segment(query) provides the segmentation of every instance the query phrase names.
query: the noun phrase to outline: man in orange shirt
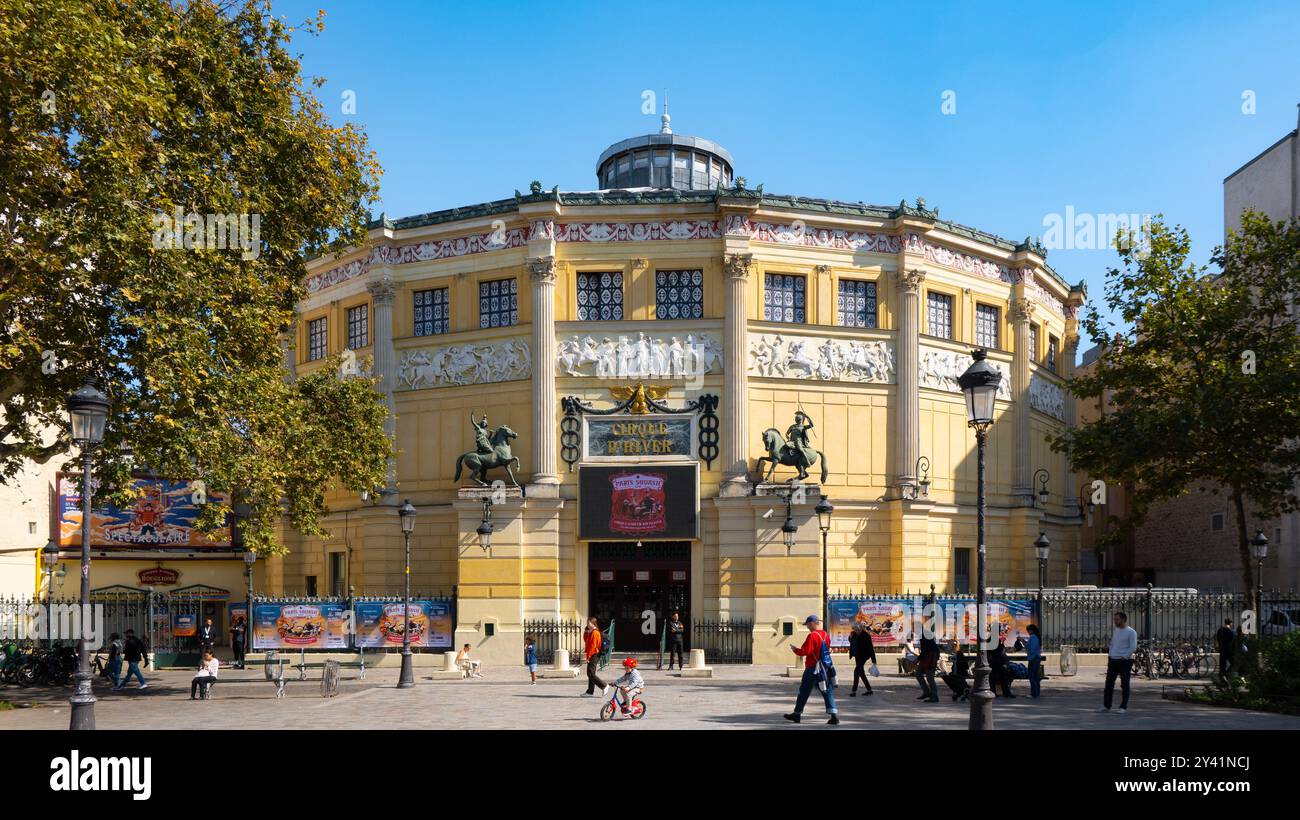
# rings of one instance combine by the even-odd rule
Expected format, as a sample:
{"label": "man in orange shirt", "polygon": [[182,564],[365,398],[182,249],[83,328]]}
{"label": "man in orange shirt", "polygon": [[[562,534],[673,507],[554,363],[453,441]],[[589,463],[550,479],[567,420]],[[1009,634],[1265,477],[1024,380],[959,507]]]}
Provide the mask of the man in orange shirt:
{"label": "man in orange shirt", "polygon": [[599,660],[603,639],[597,625],[597,620],[594,616],[589,618],[588,625],[584,632],[584,653],[586,658],[588,687],[582,697],[593,697],[595,693],[595,688],[599,687],[602,692],[602,696],[608,692],[608,685],[600,679],[597,673]]}
{"label": "man in orange shirt", "polygon": [[822,665],[824,647],[829,645],[829,636],[820,627],[820,618],[811,614],[804,622],[810,633],[801,647],[791,647],[794,654],[805,659],[805,667],[801,681],[794,712],[783,717],[797,724],[801,721],[801,714],[813,689],[818,688],[824,699],[827,712],[830,716],[827,724],[834,725],[839,723],[836,704],[833,692],[833,679],[827,679],[831,674],[830,670]]}

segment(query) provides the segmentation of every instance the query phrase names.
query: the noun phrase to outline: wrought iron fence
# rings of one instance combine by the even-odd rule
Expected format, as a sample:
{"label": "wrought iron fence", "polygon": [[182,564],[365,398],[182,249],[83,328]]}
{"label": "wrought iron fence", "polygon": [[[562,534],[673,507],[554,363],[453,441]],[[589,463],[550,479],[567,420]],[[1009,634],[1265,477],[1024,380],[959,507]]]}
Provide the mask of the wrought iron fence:
{"label": "wrought iron fence", "polygon": [[581,662],[585,651],[583,639],[584,622],[577,620],[525,620],[523,624],[524,635],[535,638],[539,665],[553,663],[557,648],[568,650],[572,662]]}
{"label": "wrought iron fence", "polygon": [[[1100,589],[1096,590],[1043,590],[1041,621],[1045,649],[1057,649],[1063,645],[1072,645],[1082,652],[1106,652],[1114,628],[1112,619],[1115,612],[1124,612],[1141,639],[1158,647],[1184,645],[1213,646],[1215,633],[1230,618],[1234,626],[1241,625],[1251,607],[1251,596],[1239,593],[1206,594],[1188,590]],[[1300,595],[1275,592],[1264,595],[1262,618],[1256,619],[1255,629],[1267,633],[1286,626],[1290,619],[1285,613],[1300,612]]]}
{"label": "wrought iron fence", "polygon": [[[1008,601],[1032,603],[1032,613],[1041,630],[1044,650],[1055,651],[1068,644],[1080,652],[1106,652],[1113,632],[1113,613],[1124,612],[1141,639],[1157,647],[1182,645],[1209,646],[1226,619],[1232,619],[1234,626],[1241,624],[1251,605],[1250,596],[1242,593],[1201,593],[1193,589],[1115,588],[1089,589],[1044,589],[1040,595],[1036,588],[989,588],[988,598],[991,602]],[[1262,617],[1255,620],[1255,629],[1271,635],[1300,628],[1300,596],[1293,593],[1265,592]],[[907,604],[907,618],[920,618],[911,610],[932,600],[929,592],[884,595],[838,594],[829,596],[829,602],[886,602]],[[939,606],[945,620],[940,635],[951,636],[957,618],[976,603],[975,595],[937,595],[933,599]],[[903,631],[913,631],[915,620],[905,621]]]}
{"label": "wrought iron fence", "polygon": [[[91,631],[100,640],[92,649],[104,649],[114,633],[123,635],[130,629],[154,652],[181,651],[196,639],[188,635],[176,633],[177,622],[197,626],[203,601],[211,599],[198,594],[141,591],[101,590],[91,592]],[[0,598],[0,636],[9,639],[26,639],[49,645],[75,644],[79,632],[80,598],[65,597],[41,598],[31,597]]]}
{"label": "wrought iron fence", "polygon": [[706,663],[753,663],[753,622],[745,620],[695,620],[692,624],[690,649],[704,649]]}

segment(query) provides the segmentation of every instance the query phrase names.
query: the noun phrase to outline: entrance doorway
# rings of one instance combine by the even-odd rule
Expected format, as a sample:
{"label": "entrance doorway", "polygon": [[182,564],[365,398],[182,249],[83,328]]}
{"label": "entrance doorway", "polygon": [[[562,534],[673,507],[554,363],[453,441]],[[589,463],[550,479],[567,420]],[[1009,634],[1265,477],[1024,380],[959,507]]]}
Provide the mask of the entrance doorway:
{"label": "entrance doorway", "polygon": [[689,626],[690,584],[690,541],[648,541],[641,544],[637,542],[599,542],[589,544],[591,611],[603,628],[612,621],[614,625],[614,649],[619,652],[658,652],[665,621],[676,611]]}

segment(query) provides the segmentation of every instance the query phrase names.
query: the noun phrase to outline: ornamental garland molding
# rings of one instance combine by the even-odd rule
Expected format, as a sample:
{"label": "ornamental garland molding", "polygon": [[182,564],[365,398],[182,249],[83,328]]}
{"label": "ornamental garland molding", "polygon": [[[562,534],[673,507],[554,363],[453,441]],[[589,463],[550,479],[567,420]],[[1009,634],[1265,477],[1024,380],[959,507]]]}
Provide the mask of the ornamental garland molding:
{"label": "ornamental garland molding", "polygon": [[568,223],[555,225],[555,241],[560,242],[580,243],[585,242],[644,241],[714,239],[723,237],[717,220],[674,220],[670,221]]}
{"label": "ornamental garland molding", "polygon": [[742,215],[734,215],[727,218],[726,230],[727,236],[746,236],[753,241],[839,250],[860,251],[892,254],[900,252],[903,240],[896,235],[863,231],[809,227],[799,220],[786,225],[752,220]]}
{"label": "ornamental garland molding", "polygon": [[896,383],[896,363],[894,351],[889,342],[882,340],[846,340],[770,334],[750,338],[748,373],[761,377],[814,379],[826,381],[891,384]]}
{"label": "ornamental garland molding", "polygon": [[491,231],[467,236],[405,244],[374,246],[367,256],[309,276],[303,281],[309,295],[366,274],[372,265],[397,265],[462,257],[497,250],[520,248],[535,240],[576,243],[691,240],[743,237],[760,242],[837,250],[895,254],[903,250],[920,255],[933,264],[1009,284],[1023,282],[1034,297],[1058,315],[1069,318],[1076,313],[1036,281],[1031,268],[1015,269],[930,242],[917,232],[903,236],[869,231],[809,227],[799,219],[788,224],[754,221],[745,215],[731,214],[721,220],[697,219],[627,222],[581,222],[557,223],[552,220],[535,220],[526,227],[507,229],[498,226]]}
{"label": "ornamental garland molding", "polygon": [[723,352],[721,344],[710,334],[689,333],[682,336],[652,337],[641,331],[634,340],[631,336],[605,337],[598,340],[591,335],[571,337],[557,343],[555,367],[558,375],[574,377],[590,377],[614,379],[685,378],[722,372]]}
{"label": "ornamental garland molding", "polygon": [[439,387],[484,384],[529,379],[532,371],[532,357],[528,342],[522,337],[488,342],[437,346],[404,351],[398,366],[397,381],[400,389],[414,390]]}
{"label": "ornamental garland molding", "polygon": [[1064,419],[1065,398],[1063,388],[1038,374],[1031,375],[1029,390],[1029,403],[1032,408],[1063,421]]}
{"label": "ornamental garland molding", "polygon": [[[921,345],[919,350],[918,379],[920,386],[952,393],[962,393],[957,380],[972,363],[969,353],[963,353]],[[997,392],[997,399],[1011,401],[1011,391],[1010,378],[1003,365],[989,360],[985,360],[1002,375]]]}

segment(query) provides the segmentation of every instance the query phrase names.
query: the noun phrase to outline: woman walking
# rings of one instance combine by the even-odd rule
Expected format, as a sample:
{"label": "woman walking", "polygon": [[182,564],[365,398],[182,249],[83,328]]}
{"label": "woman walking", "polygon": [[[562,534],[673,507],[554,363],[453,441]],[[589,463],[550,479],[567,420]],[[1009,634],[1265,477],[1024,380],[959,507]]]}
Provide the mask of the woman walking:
{"label": "woman walking", "polygon": [[850,696],[856,696],[859,680],[865,688],[865,695],[873,695],[873,690],[864,669],[865,664],[869,661],[874,667],[877,662],[872,639],[868,624],[864,622],[858,622],[849,637],[849,655],[855,661],[852,686]]}

